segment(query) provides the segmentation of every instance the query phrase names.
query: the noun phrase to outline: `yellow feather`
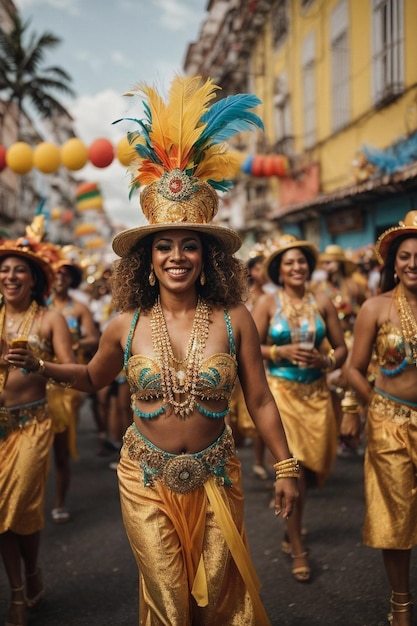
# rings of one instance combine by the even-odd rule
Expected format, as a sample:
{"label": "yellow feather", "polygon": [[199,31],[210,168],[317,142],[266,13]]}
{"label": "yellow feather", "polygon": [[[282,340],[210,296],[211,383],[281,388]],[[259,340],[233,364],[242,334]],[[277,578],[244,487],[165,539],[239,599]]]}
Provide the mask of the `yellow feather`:
{"label": "yellow feather", "polygon": [[240,172],[241,159],[236,152],[227,152],[227,148],[225,144],[211,146],[206,152],[204,160],[199,164],[193,175],[203,180],[212,180],[219,181],[235,177]]}
{"label": "yellow feather", "polygon": [[216,96],[215,92],[218,88],[211,79],[207,79],[206,83],[200,87],[201,77],[184,77],[176,76],[172,82],[169,93],[168,110],[170,137],[172,144],[177,147],[175,167],[184,167],[184,158],[188,159],[196,142],[205,128],[205,124],[199,124],[200,117],[208,110],[210,101]]}
{"label": "yellow feather", "polygon": [[166,105],[159,93],[153,88],[143,83],[142,83],[137,86],[137,90],[142,92],[147,97],[148,101],[147,103],[151,112],[152,118],[152,129],[149,134],[152,142],[159,145],[165,152],[168,158],[171,150],[171,143],[169,137],[169,123]]}

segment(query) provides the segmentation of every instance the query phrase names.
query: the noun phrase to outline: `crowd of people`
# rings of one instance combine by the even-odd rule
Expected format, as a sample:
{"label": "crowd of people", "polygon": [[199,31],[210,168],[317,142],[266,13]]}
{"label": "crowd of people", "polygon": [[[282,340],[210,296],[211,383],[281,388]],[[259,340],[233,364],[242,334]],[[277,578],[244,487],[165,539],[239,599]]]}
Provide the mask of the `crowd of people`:
{"label": "crowd of people", "polygon": [[[320,252],[313,243],[290,234],[281,235],[245,260],[236,255],[242,243],[236,232],[213,222],[219,204],[216,189],[226,189],[232,171],[219,136],[263,125],[251,110],[260,102],[252,95],[237,95],[226,99],[234,118],[229,120],[220,101],[210,104],[218,88],[210,81],[174,78],[170,100],[164,104],[155,90],[143,84],[137,88],[146,101],[146,147],[139,143],[137,165],[132,184],[141,188],[140,204],[148,223],[117,234],[112,245],[118,261],[108,269],[89,298],[76,297],[83,285],[83,268],[56,246],[46,242],[39,215],[21,239],[0,241],[0,552],[10,586],[10,603],[5,626],[27,626],[29,611],[43,602],[44,590],[38,551],[45,517],[45,493],[51,454],[55,480],[54,523],[67,523],[71,518],[67,502],[71,479],[71,459],[77,457],[77,428],[80,403],[90,401],[102,451],[107,443],[120,453],[116,465],[124,526],[138,567],[140,624],[190,625],[195,624],[269,624],[249,550],[245,529],[241,466],[235,449],[249,439],[254,443],[253,473],[259,480],[273,479],[272,509],[284,524],[279,541],[297,583],[315,582],[309,563],[308,532],[302,522],[309,488],[323,486],[331,473],[341,444],[354,452],[363,441],[366,508],[362,542],[380,550],[391,593],[388,621],[394,626],[412,626],[410,557],[417,540],[417,392],[417,212],[412,211],[380,236],[374,248],[381,280],[375,287],[375,262],[364,270],[334,244]],[[186,103],[182,125],[168,126],[180,94]]]}

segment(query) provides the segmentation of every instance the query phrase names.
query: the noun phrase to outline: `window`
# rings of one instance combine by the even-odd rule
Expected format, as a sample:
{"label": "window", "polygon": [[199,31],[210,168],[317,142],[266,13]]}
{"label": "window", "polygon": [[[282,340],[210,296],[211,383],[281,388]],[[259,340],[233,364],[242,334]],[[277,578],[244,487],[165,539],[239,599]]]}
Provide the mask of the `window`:
{"label": "window", "polygon": [[293,154],[293,141],[291,115],[290,96],[288,86],[287,74],[283,73],[280,77],[276,79],[274,89],[274,121],[276,142],[275,147],[276,152],[288,155]]}
{"label": "window", "polygon": [[372,0],[372,35],[373,57],[373,100],[375,104],[383,104],[402,92],[404,84],[404,53],[403,49],[404,33],[404,23],[403,0]]}
{"label": "window", "polygon": [[348,8],[346,0],[341,0],[336,6],[332,12],[330,20],[330,38],[331,60],[331,95],[332,131],[337,131],[344,127],[349,121],[350,117],[349,88],[349,48],[348,25]]}
{"label": "window", "polygon": [[316,104],[315,83],[315,42],[314,33],[310,33],[304,40],[302,48],[302,71],[303,93],[303,107],[304,129],[304,147],[309,148],[313,146],[316,140],[315,108]]}
{"label": "window", "polygon": [[274,47],[278,47],[287,34],[288,32],[288,0],[278,0],[274,5],[272,9],[271,16],[272,33],[273,43]]}

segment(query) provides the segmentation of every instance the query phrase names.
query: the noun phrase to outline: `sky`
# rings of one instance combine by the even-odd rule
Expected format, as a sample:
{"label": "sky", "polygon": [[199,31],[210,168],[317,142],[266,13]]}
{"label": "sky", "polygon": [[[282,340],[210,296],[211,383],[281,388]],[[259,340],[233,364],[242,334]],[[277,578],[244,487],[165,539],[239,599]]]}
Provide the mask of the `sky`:
{"label": "sky", "polygon": [[[112,126],[114,120],[139,112],[139,100],[122,96],[138,83],[144,81],[158,87],[164,93],[175,73],[181,73],[188,45],[198,39],[201,25],[206,15],[208,0],[14,0],[23,20],[29,22],[28,32],[39,35],[49,31],[61,39],[61,43],[46,57],[42,67],[59,66],[66,70],[72,78],[71,86],[76,93],[76,98],[68,100],[58,93],[53,93],[66,107],[74,118],[76,135],[88,147],[96,138],[105,137],[116,146],[128,128],[124,123]],[[105,211],[113,223],[133,227],[143,222],[137,196],[129,200],[129,178],[124,167],[115,159],[108,168],[97,168],[89,164],[74,173],[78,179],[98,183],[102,193]]]}

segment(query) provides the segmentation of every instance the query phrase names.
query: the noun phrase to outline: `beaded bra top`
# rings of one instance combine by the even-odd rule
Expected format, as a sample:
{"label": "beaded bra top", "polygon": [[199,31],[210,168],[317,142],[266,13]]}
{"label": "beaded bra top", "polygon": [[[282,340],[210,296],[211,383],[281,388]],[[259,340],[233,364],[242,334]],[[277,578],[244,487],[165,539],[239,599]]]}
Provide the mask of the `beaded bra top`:
{"label": "beaded bra top", "polygon": [[398,368],[404,369],[410,362],[410,351],[403,337],[400,329],[392,321],[388,320],[381,325],[378,331],[376,341],[376,352],[382,373],[389,376],[399,372]]}
{"label": "beaded bra top", "polygon": [[[210,418],[223,418],[228,414],[230,398],[237,375],[236,349],[230,317],[228,312],[224,309],[224,315],[229,341],[229,353],[217,353],[210,356],[202,363],[198,376],[196,395],[200,400],[227,400],[227,406],[226,411],[216,412],[210,411],[197,403],[196,407],[202,414]],[[131,327],[124,355],[124,365],[132,396],[133,409],[135,400],[153,401],[157,399],[163,399],[161,373],[158,363],[148,356],[139,354],[131,355],[131,344],[136,326],[139,318],[139,313],[138,309],[132,318]],[[156,417],[165,410],[165,406],[152,413],[145,413],[135,410],[138,416],[144,418],[151,418]]]}

